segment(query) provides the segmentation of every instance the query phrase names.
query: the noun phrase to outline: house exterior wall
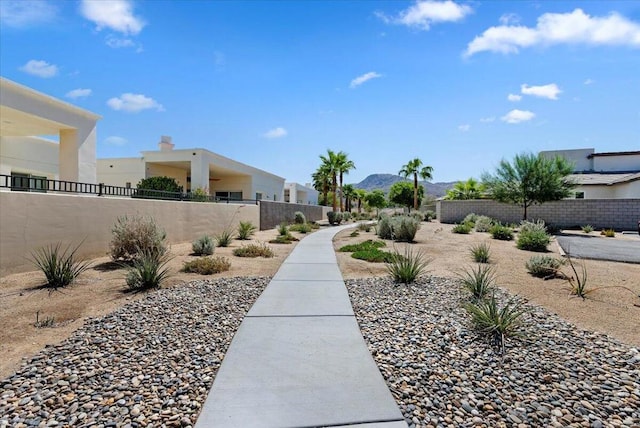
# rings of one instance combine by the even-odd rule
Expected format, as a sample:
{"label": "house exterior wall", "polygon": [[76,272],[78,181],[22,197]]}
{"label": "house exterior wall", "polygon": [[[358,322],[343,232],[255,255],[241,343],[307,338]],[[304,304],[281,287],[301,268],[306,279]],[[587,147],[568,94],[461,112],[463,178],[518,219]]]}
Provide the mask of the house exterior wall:
{"label": "house exterior wall", "polygon": [[574,171],[580,172],[593,170],[593,160],[587,157],[594,153],[596,149],[590,148],[585,149],[563,150],[541,151],[540,154],[547,158],[552,159],[558,156],[562,157],[574,165]]}
{"label": "house exterior wall", "polygon": [[58,156],[59,146],[57,142],[39,137],[0,137],[0,174],[11,175],[12,172],[26,173],[39,176],[45,176],[49,179],[57,179],[59,170],[58,161]]}
{"label": "house exterior wall", "polygon": [[[183,191],[187,191],[188,187],[187,178],[187,171],[182,169],[169,166],[149,163],[146,163],[144,167],[145,169],[145,178],[156,177],[161,176],[165,176],[174,178],[177,182],[183,189]],[[139,180],[131,183],[134,188],[139,181]]]}
{"label": "house exterior wall", "polygon": [[131,187],[135,187],[139,180],[145,177],[145,164],[142,158],[112,158],[110,159],[98,159],[97,164],[97,174],[98,182],[109,185],[125,187],[127,182],[131,183]]}
{"label": "house exterior wall", "polygon": [[285,183],[285,187],[289,192],[289,201],[287,202],[294,203],[316,205],[318,204],[318,198],[319,192],[312,188],[295,183]]}
{"label": "house exterior wall", "polygon": [[584,192],[584,199],[609,199],[640,198],[640,180],[631,181],[612,185],[582,185],[575,188],[574,192]]}
{"label": "house exterior wall", "polygon": [[605,172],[640,171],[640,155],[622,155],[618,156],[593,156],[593,170],[597,172],[603,171]]}

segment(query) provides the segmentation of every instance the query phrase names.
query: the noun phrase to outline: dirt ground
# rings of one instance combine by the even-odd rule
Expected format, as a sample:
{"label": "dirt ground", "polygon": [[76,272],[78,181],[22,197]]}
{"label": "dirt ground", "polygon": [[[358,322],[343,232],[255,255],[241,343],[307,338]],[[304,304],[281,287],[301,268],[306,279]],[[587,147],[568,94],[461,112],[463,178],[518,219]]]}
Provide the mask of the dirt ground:
{"label": "dirt ground", "polygon": [[[595,291],[585,300],[570,296],[567,282],[561,279],[545,280],[532,277],[526,272],[525,263],[534,253],[518,250],[513,241],[493,241],[488,233],[456,234],[451,232],[452,225],[431,222],[422,224],[413,244],[395,244],[397,250],[402,251],[404,245],[421,250],[432,260],[429,265],[430,274],[436,276],[452,276],[474,264],[468,251],[471,245],[485,241],[490,242],[492,262],[496,269],[499,285],[542,306],[583,328],[609,334],[628,344],[640,346],[640,308],[633,304],[640,304],[640,265],[598,261],[585,261],[589,274],[588,287],[625,286],[633,292],[620,288],[606,288]],[[46,346],[60,342],[83,324],[85,318],[103,315],[130,301],[143,297],[145,293],[133,294],[126,292],[125,270],[114,266],[106,256],[92,261],[92,268],[82,274],[74,285],[59,291],[52,292],[38,287],[44,283],[44,276],[38,271],[8,275],[0,279],[0,365],[0,378],[4,378],[17,369],[22,359],[31,356]],[[170,266],[173,274],[165,286],[174,287],[197,279],[244,276],[272,276],[296,244],[268,244],[277,255],[270,259],[251,259],[232,256],[233,249],[252,242],[266,242],[278,235],[276,229],[257,232],[252,241],[234,241],[229,248],[216,248],[214,254],[229,257],[232,268],[227,272],[210,276],[204,276],[179,272],[184,262],[193,259],[190,242],[171,246],[172,259]],[[385,265],[365,262],[351,258],[349,253],[338,253],[337,258],[345,279],[386,275]],[[349,237],[350,231],[343,231],[336,236],[335,247],[376,238],[373,232],[362,232],[356,237]],[[35,328],[36,313],[41,321],[52,316],[56,325],[52,328]],[[552,255],[558,253],[557,243],[553,242],[549,247]],[[394,245],[389,241],[387,250],[393,250]],[[294,233],[299,239],[305,235]]]}

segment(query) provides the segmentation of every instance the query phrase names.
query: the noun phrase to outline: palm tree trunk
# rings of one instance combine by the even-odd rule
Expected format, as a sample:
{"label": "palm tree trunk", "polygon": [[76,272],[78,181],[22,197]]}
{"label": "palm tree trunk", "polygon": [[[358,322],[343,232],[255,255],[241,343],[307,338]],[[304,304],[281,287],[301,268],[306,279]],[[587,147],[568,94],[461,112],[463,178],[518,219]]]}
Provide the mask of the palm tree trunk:
{"label": "palm tree trunk", "polygon": [[418,180],[417,173],[414,173],[414,210],[417,210],[418,208]]}
{"label": "palm tree trunk", "polygon": [[343,189],[343,172],[341,171],[339,175],[340,185],[340,211],[343,212],[344,212]]}
{"label": "palm tree trunk", "polygon": [[333,211],[336,212],[337,206],[337,201],[336,197],[337,189],[337,178],[335,174],[333,175],[332,186],[333,190],[332,207]]}

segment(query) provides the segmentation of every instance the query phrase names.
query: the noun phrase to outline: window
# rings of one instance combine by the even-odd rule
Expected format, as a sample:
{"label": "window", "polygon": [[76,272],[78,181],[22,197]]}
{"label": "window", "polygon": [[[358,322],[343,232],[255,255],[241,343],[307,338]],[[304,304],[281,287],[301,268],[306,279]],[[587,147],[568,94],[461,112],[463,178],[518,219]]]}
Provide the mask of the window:
{"label": "window", "polygon": [[578,199],[584,199],[584,192],[576,192],[575,194],[575,198]]}
{"label": "window", "polygon": [[215,192],[215,196],[217,199],[228,200],[242,200],[243,196],[242,192],[217,191]]}
{"label": "window", "polygon": [[20,191],[41,192],[45,193],[47,188],[47,178],[44,176],[35,176],[27,173],[23,173],[11,172],[11,191]]}
{"label": "window", "polygon": [[263,197],[262,193],[258,192],[256,192],[255,197],[256,200],[261,200]]}

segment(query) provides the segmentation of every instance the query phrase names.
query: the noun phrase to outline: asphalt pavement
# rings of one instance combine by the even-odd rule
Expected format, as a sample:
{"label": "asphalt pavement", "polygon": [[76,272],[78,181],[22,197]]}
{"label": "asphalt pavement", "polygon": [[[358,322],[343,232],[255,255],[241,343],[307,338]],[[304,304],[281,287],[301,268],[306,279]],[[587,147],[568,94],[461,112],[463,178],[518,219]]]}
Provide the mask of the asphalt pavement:
{"label": "asphalt pavement", "polygon": [[607,238],[599,236],[587,235],[557,235],[556,239],[563,251],[573,257],[590,259],[614,261],[632,263],[640,263],[640,235],[625,235],[624,238]]}

